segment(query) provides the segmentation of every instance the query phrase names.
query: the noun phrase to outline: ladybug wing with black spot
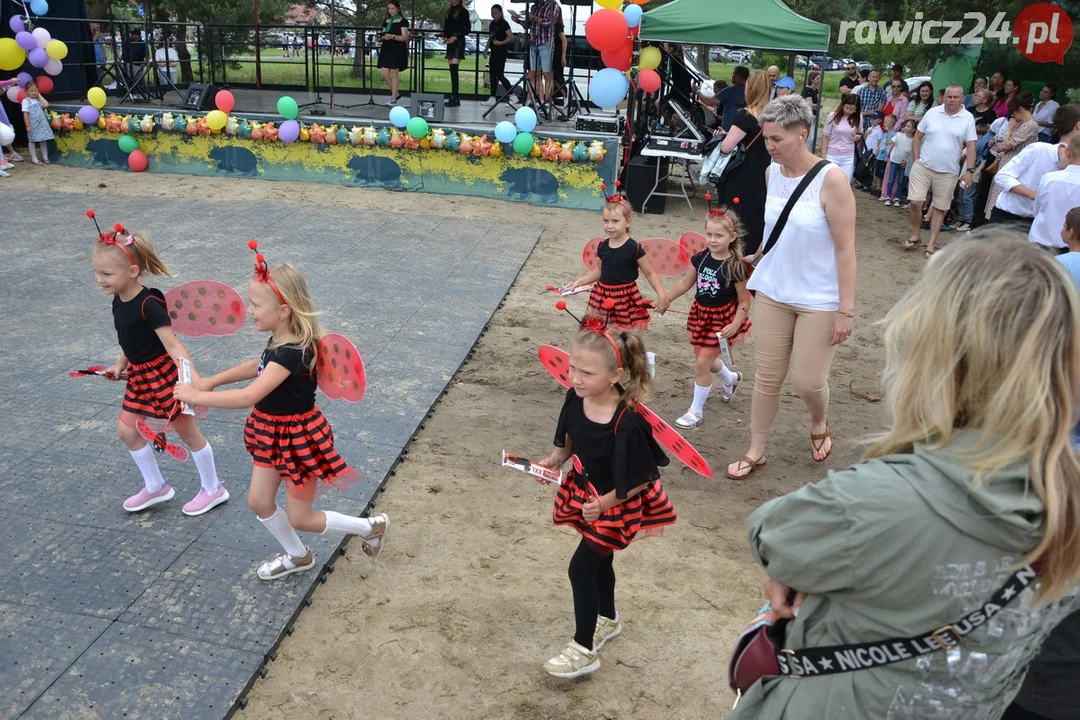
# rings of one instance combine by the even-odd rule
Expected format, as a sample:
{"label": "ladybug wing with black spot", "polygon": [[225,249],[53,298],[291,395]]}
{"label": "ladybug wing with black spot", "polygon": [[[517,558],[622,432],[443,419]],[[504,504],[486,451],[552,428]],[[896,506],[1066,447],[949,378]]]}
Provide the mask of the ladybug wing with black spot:
{"label": "ladybug wing with black spot", "polygon": [[359,402],[363,397],[366,387],[366,377],[363,362],[359,352],[350,340],[338,333],[324,335],[317,345],[316,376],[318,386],[330,399],[343,399],[348,402]]}
{"label": "ladybug wing with black spot", "polygon": [[606,238],[602,237],[598,237],[590,240],[583,249],[582,258],[585,267],[590,271],[600,269],[600,261],[597,254],[598,249],[600,245]]}
{"label": "ladybug wing with black spot", "polygon": [[[637,409],[650,426],[655,440],[662,446],[691,469],[705,477],[712,477],[712,470],[702,457],[679,433],[643,404],[638,404]],[[567,388],[572,387],[569,378],[569,354],[554,346],[546,345],[539,348],[538,355],[545,368],[560,384]]]}
{"label": "ladybug wing with black spot", "polygon": [[683,234],[679,242],[680,246],[686,251],[689,257],[691,257],[707,249],[707,244],[706,239],[703,234],[691,231]]}
{"label": "ladybug wing with black spot", "polygon": [[218,336],[229,335],[239,331],[246,321],[247,314],[244,301],[237,291],[224,283],[211,280],[198,280],[185,283],[165,293],[165,301],[174,332],[185,337]]}
{"label": "ladybug wing with black spot", "polygon": [[672,240],[663,238],[653,238],[642,241],[640,245],[645,249],[646,254],[653,268],[660,276],[675,277],[682,275],[689,265],[690,256],[684,247]]}

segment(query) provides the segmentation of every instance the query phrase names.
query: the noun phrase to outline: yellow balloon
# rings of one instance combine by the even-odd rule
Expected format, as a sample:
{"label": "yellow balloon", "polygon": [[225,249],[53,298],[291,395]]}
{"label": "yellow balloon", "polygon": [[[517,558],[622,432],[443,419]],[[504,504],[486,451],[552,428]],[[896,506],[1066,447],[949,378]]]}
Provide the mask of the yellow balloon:
{"label": "yellow balloon", "polygon": [[641,51],[639,59],[639,68],[643,70],[647,69],[651,70],[656,68],[660,65],[662,57],[659,49],[655,47],[647,47]]}
{"label": "yellow balloon", "polygon": [[68,48],[64,42],[56,39],[53,39],[48,42],[45,48],[47,54],[49,58],[60,60],[64,59],[68,53]]}
{"label": "yellow balloon", "polygon": [[596,4],[606,9],[618,10],[622,4],[622,0],[596,0]]}
{"label": "yellow balloon", "polygon": [[99,110],[105,106],[107,99],[105,91],[99,87],[92,87],[87,93],[87,97],[90,104]]}
{"label": "yellow balloon", "polygon": [[7,71],[12,71],[17,70],[22,66],[26,59],[26,51],[21,48],[14,39],[5,37],[0,39],[0,70]]}
{"label": "yellow balloon", "polygon": [[208,127],[212,130],[220,130],[226,126],[228,119],[227,115],[223,112],[219,110],[212,110],[206,116],[206,122]]}

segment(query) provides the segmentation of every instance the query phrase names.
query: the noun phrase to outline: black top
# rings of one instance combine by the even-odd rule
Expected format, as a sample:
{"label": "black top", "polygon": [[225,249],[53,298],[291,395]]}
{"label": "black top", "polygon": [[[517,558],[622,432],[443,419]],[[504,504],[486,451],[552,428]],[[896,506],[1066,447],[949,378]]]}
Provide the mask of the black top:
{"label": "black top", "polygon": [[669,460],[654,438],[650,427],[641,415],[620,402],[611,421],[605,424],[595,423],[586,417],[582,400],[572,388],[567,393],[558,421],[554,443],[558,447],[564,447],[569,436],[572,452],[578,456],[589,481],[601,496],[615,489],[617,499],[625,499],[632,488],[657,480],[660,476],[658,468],[668,466]]}
{"label": "black top", "polygon": [[732,125],[742,130],[746,136],[742,142],[746,151],[743,162],[733,170],[730,176],[719,188],[720,203],[729,206],[737,205],[744,232],[742,236],[744,251],[747,255],[754,254],[761,245],[765,224],[764,219],[766,196],[765,173],[771,162],[764,138],[759,136],[760,126],[756,118],[745,108],[738,111]]}
{"label": "black top", "polygon": [[820,90],[805,86],[802,92],[802,98],[809,98],[814,103],[815,107],[820,106]]}
{"label": "black top", "polygon": [[552,62],[553,68],[558,68],[563,67],[562,59],[564,49],[562,36],[566,30],[560,14],[557,18],[554,29],[552,49]]}
{"label": "black top", "polygon": [[[408,66],[408,42],[394,39],[392,40],[383,40],[379,53],[378,66],[382,68],[405,70]],[[391,34],[398,38],[404,29],[409,27],[408,21],[402,16],[396,16],[392,18],[387,18],[384,25],[383,34]]]}
{"label": "black top", "polygon": [[444,21],[444,34],[447,38],[454,37],[458,37],[460,42],[462,42],[471,29],[470,16],[469,11],[461,5],[456,7],[451,7],[447,12]]}
{"label": "black top", "polygon": [[310,348],[305,350],[294,344],[285,344],[271,350],[269,342],[260,359],[258,369],[259,375],[270,362],[276,363],[289,370],[290,375],[255,406],[258,411],[273,415],[298,415],[311,410],[315,405],[316,376],[311,362],[313,354]]}
{"label": "black top", "polygon": [[992,106],[983,111],[980,111],[973,107],[970,111],[974,118],[976,125],[983,124],[990,126],[998,117]]}
{"label": "black top", "polygon": [[1080,720],[1080,709],[1079,696],[1075,683],[1076,670],[1080,665],[1080,612],[1074,612],[1060,623],[1048,636],[1038,655],[1029,665],[1023,686],[1014,701],[1016,705],[1047,719],[1058,720]]}
{"label": "black top", "polygon": [[846,75],[839,81],[839,88],[850,88],[854,89],[859,87],[860,83],[858,78],[852,79]]}
{"label": "black top", "polygon": [[146,43],[140,40],[129,40],[125,43],[124,50],[124,61],[133,64],[142,64],[147,58],[147,47]]}
{"label": "black top", "polygon": [[167,353],[155,329],[172,325],[167,309],[163,293],[155,288],[144,287],[131,301],[123,302],[118,295],[113,297],[112,310],[119,343],[129,363],[146,363]]}
{"label": "black top", "polygon": [[612,248],[607,238],[600,245],[597,251],[597,255],[601,262],[601,275],[600,282],[606,285],[617,285],[636,282],[639,276],[639,268],[637,261],[646,255],[645,249],[630,237],[619,248]]}
{"label": "black top", "polygon": [[708,249],[693,256],[691,262],[697,272],[695,301],[699,304],[708,307],[720,307],[737,300],[737,291],[735,281],[729,277],[723,267],[726,261],[715,260]]}
{"label": "black top", "polygon": [[503,42],[508,39],[508,34],[511,30],[510,24],[504,19],[493,21],[489,27],[490,41],[491,39],[490,49],[491,55],[506,56],[509,50],[509,44],[503,45],[496,45],[495,42]]}

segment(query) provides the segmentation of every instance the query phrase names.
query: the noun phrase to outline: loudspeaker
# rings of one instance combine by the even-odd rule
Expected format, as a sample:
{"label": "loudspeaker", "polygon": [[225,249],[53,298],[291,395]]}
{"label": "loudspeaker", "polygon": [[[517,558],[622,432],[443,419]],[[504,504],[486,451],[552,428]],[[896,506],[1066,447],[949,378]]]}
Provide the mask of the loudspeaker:
{"label": "loudspeaker", "polygon": [[445,96],[441,94],[419,93],[412,93],[410,101],[411,115],[423,118],[429,122],[442,123],[444,119]]}
{"label": "loudspeaker", "polygon": [[189,86],[184,103],[179,108],[186,110],[198,110],[207,111],[215,109],[215,95],[219,89],[211,84],[193,83]]}
{"label": "loudspeaker", "polygon": [[623,186],[626,190],[626,196],[635,212],[653,214],[664,214],[667,198],[663,196],[653,196],[645,206],[644,201],[652,190],[656,180],[657,164],[660,164],[661,186],[657,188],[659,192],[667,192],[668,157],[645,156],[640,154],[631,159],[626,169],[623,181]]}

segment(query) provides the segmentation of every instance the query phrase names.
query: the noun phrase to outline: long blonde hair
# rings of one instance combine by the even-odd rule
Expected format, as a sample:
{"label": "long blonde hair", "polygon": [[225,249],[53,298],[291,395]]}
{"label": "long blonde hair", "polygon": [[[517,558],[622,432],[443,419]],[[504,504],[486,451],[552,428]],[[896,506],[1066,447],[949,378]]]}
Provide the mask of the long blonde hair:
{"label": "long blonde hair", "polygon": [[324,334],[317,317],[319,313],[315,308],[314,301],[304,278],[292,264],[284,263],[269,268],[270,277],[290,311],[289,320],[290,332],[296,339],[290,342],[312,351],[311,367],[314,367],[317,351],[317,344]]}
{"label": "long blonde hair", "polygon": [[745,282],[748,278],[748,274],[744,259],[745,255],[743,242],[744,226],[736,212],[729,206],[723,205],[711,210],[706,220],[706,225],[711,222],[722,223],[735,236],[729,247],[730,257],[722,263],[721,269],[723,273],[723,277],[733,283]]}
{"label": "long blonde hair", "polygon": [[[143,232],[136,232],[131,234],[133,240],[131,245],[125,245],[127,237],[121,233],[115,236],[117,245],[107,244],[100,241],[95,241],[94,254],[109,251],[115,253],[122,262],[130,263],[132,258],[139,269],[139,274],[148,273],[155,276],[173,277],[170,269],[158,255],[148,235]],[[131,254],[130,258],[125,254],[124,250]]]}
{"label": "long blonde hair", "polygon": [[770,90],[767,75],[764,71],[759,71],[752,74],[747,81],[745,85],[745,104],[747,111],[756,117],[760,115],[766,105],[769,101]]}
{"label": "long blonde hair", "polygon": [[[630,409],[647,399],[651,391],[652,383],[644,341],[638,332],[621,332],[613,328],[608,331],[614,343],[618,346],[624,370],[623,379],[620,384],[623,392],[622,398]],[[594,352],[604,358],[609,370],[613,372],[619,367],[612,344],[602,334],[589,330],[582,330],[572,342],[572,347]]]}
{"label": "long blonde hair", "polygon": [[959,429],[975,429],[982,432],[972,447],[962,453],[964,465],[975,472],[975,484],[985,482],[988,476],[1018,462],[1027,463],[1030,485],[1045,506],[1044,535],[1025,561],[1040,560],[1042,581],[1038,600],[1056,599],[1077,583],[1080,572],[1080,458],[1070,442],[1075,397],[1080,376],[1080,298],[1067,272],[1050,255],[1009,230],[992,230],[972,239],[955,242],[930,262],[920,278],[883,321],[886,362],[883,378],[885,403],[891,415],[891,427],[868,449],[868,459],[906,451],[917,441],[935,449],[948,446]]}

